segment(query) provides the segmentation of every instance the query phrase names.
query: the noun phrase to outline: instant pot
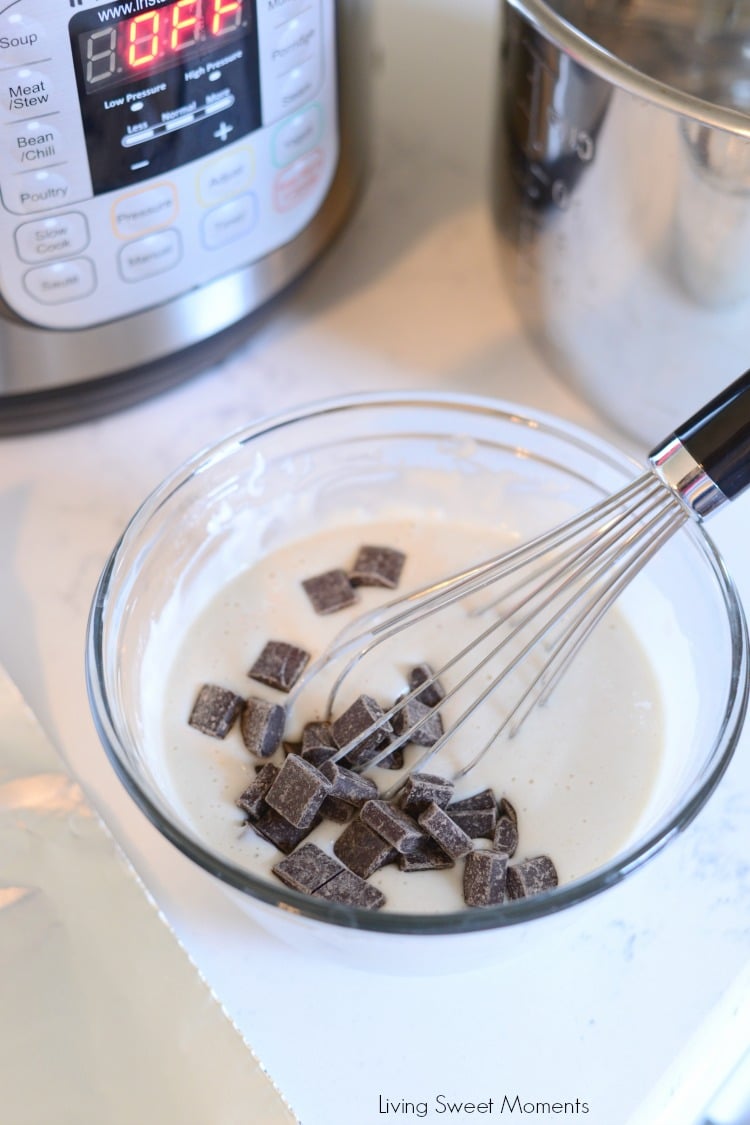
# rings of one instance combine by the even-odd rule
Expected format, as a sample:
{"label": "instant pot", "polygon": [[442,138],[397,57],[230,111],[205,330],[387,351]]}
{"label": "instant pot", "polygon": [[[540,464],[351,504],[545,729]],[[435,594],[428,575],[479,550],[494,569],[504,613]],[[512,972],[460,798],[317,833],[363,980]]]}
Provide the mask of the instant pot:
{"label": "instant pot", "polygon": [[300,275],[330,241],[346,215],[363,177],[367,144],[369,0],[13,0],[0,11],[2,157],[0,173],[0,433],[51,425],[99,413],[155,391],[221,358],[247,331],[251,314]]}

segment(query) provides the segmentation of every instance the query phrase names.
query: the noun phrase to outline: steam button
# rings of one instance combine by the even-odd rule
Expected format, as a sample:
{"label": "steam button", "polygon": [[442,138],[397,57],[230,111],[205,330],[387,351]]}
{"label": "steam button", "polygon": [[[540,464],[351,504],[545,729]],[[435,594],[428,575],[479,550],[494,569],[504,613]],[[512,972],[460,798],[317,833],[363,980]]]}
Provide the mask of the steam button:
{"label": "steam button", "polygon": [[317,90],[320,83],[320,62],[318,57],[313,57],[291,70],[281,79],[279,91],[281,108],[285,113],[311,99]]}

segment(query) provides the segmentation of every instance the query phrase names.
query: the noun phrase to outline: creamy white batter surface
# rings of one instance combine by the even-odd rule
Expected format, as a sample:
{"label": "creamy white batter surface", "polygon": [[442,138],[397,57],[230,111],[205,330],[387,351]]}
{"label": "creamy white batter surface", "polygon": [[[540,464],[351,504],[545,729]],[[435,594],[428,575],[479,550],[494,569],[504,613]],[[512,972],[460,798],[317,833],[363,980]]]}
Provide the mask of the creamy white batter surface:
{"label": "creamy white batter surface", "polygon": [[[499,532],[431,518],[428,512],[419,518],[336,526],[268,553],[229,583],[188,624],[170,655],[149,665],[160,668],[164,684],[150,684],[164,704],[147,718],[146,734],[158,780],[185,823],[214,850],[254,872],[268,874],[282,854],[246,826],[234,801],[255,776],[256,760],[243,745],[237,725],[222,742],[190,728],[188,718],[198,690],[205,682],[220,684],[244,696],[255,695],[286,703],[285,695],[249,679],[246,674],[268,639],[285,640],[318,655],[355,615],[394,597],[394,592],[363,587],[357,607],[324,617],[314,613],[300,581],[334,567],[349,568],[361,544],[391,545],[407,553],[398,595],[508,547]],[[626,617],[617,609],[600,624],[546,704],[535,711],[512,740],[501,741],[457,788],[457,795],[467,795],[489,786],[512,802],[518,812],[520,839],[516,860],[544,853],[552,856],[562,884],[599,867],[627,844],[656,784],[664,741],[659,687],[649,661]],[[437,668],[478,626],[462,607],[432,620],[429,628],[406,633],[389,652],[379,651],[344,688],[339,711],[363,689],[387,707],[404,691],[406,673],[413,664],[425,661]],[[447,911],[462,908],[462,862],[450,870],[406,874],[390,865],[371,877],[387,896],[387,909],[409,912]],[[450,756],[433,760],[429,773],[451,772],[498,718],[486,709],[450,743]],[[288,729],[293,737],[303,722],[323,715],[326,684],[316,681],[293,708]],[[342,827],[326,820],[307,837],[329,850]],[[381,769],[372,773],[381,788],[392,784],[398,775]]]}

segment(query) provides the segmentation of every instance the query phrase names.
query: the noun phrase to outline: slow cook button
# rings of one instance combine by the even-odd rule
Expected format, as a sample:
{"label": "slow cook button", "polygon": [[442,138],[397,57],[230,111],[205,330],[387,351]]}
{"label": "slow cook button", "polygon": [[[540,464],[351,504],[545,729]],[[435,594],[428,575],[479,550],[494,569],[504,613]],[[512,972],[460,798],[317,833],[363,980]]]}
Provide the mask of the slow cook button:
{"label": "slow cook button", "polygon": [[24,262],[35,263],[73,256],[80,253],[86,246],[89,240],[88,226],[83,215],[76,213],[69,213],[22,224],[15,232],[16,247],[19,256]]}
{"label": "slow cook button", "polygon": [[6,12],[0,16],[0,67],[19,65],[31,62],[40,57],[39,51],[43,51],[46,35],[42,24],[33,18],[18,12]]}
{"label": "slow cook button", "polygon": [[70,186],[66,178],[57,172],[40,171],[25,173],[8,178],[4,183],[2,190],[3,199],[10,211],[26,213],[48,210],[65,205],[70,197]]}
{"label": "slow cook button", "polygon": [[4,80],[7,84],[7,93],[4,88],[4,104],[11,117],[16,117],[30,113],[47,112],[55,108],[51,103],[52,87],[48,74],[40,71],[24,67],[4,74]]}
{"label": "slow cook button", "polygon": [[181,244],[178,232],[173,230],[157,233],[129,243],[120,249],[118,257],[120,273],[124,280],[134,282],[162,273],[174,267],[181,258]]}
{"label": "slow cook button", "polygon": [[63,156],[60,131],[45,120],[28,120],[8,127],[6,145],[12,158],[24,168],[32,168],[42,166],[54,160],[58,160]]}
{"label": "slow cook button", "polygon": [[23,279],[26,290],[38,301],[45,304],[58,304],[74,301],[85,297],[94,291],[96,284],[96,278],[93,263],[86,258],[78,258],[70,261],[55,263],[27,271]]}
{"label": "slow cook button", "polygon": [[273,73],[277,76],[282,76],[293,68],[301,64],[319,50],[319,32],[315,11],[308,9],[285,24],[276,31],[270,53]]}
{"label": "slow cook button", "polygon": [[210,211],[204,217],[202,227],[203,243],[209,249],[216,249],[250,233],[256,224],[258,215],[258,202],[254,193],[248,193]]}
{"label": "slow cook button", "polygon": [[201,203],[205,206],[212,206],[232,197],[238,196],[248,188],[252,182],[254,174],[254,156],[251,148],[244,146],[234,151],[211,160],[203,167],[198,179],[198,195]]}
{"label": "slow cook button", "polygon": [[320,138],[322,121],[320,105],[314,103],[280,124],[273,135],[272,148],[274,164],[278,167],[283,167],[315,146]]}
{"label": "slow cook button", "polygon": [[111,209],[112,225],[117,236],[124,239],[135,237],[169,225],[175,220],[177,213],[177,197],[173,185],[166,183],[131,193],[115,200]]}

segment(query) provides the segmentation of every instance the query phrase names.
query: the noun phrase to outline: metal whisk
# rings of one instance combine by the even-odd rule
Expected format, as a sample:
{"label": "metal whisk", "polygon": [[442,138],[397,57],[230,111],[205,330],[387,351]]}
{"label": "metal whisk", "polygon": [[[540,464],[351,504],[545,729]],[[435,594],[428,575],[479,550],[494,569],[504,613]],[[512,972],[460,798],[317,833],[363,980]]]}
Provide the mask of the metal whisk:
{"label": "metal whisk", "polygon": [[[343,685],[374,651],[418,624],[458,606],[473,618],[477,630],[469,641],[334,754],[333,761],[351,757],[366,740],[386,728],[432,687],[440,697],[418,709],[418,718],[383,743],[362,768],[374,767],[407,743],[421,742],[424,748],[407,772],[421,771],[472,718],[484,701],[511,683],[514,692],[490,736],[454,773],[454,779],[471,771],[502,735],[513,736],[535,706],[549,694],[592,630],[629,583],[679,527],[692,518],[701,521],[750,485],[750,374],[746,373],[649,453],[649,470],[622,490],[539,537],[497,557],[390,602],[352,622],[325,654],[311,664],[298,689],[323,672],[333,676],[326,710],[332,716]],[[433,739],[423,737],[450,703],[458,707],[453,719]],[[402,775],[386,797],[399,789],[407,775]],[[522,669],[521,688],[514,687]]]}

